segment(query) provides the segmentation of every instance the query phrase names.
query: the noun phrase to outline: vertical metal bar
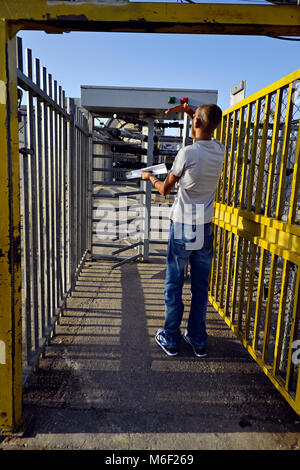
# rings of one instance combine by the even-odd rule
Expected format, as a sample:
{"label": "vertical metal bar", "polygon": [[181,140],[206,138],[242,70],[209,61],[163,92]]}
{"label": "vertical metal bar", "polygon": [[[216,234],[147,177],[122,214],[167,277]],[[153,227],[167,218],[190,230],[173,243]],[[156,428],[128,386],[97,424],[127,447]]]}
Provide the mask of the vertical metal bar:
{"label": "vertical metal bar", "polygon": [[[222,142],[223,144],[225,133],[225,126],[226,120],[224,116],[223,115],[222,120],[220,125],[219,138],[220,142]],[[220,201],[220,190],[223,178],[224,178],[223,174],[224,172],[224,168],[223,166],[223,171],[218,183],[215,200],[218,202]]]}
{"label": "vertical metal bar", "polygon": [[[70,152],[71,148],[70,137],[70,122],[68,118],[66,121],[66,143],[65,166],[65,238],[66,260],[66,289],[67,291],[71,288],[70,267],[71,262],[70,249]],[[66,97],[66,110],[69,115],[70,113],[70,99]]]}
{"label": "vertical metal bar", "polygon": [[69,113],[71,117],[70,125],[69,142],[69,164],[70,178],[69,176],[70,185],[69,189],[70,193],[70,203],[69,208],[70,214],[69,219],[70,241],[70,254],[71,258],[70,267],[70,276],[72,284],[74,283],[75,279],[75,273],[77,257],[77,246],[76,242],[77,240],[75,228],[77,224],[76,197],[77,188],[76,175],[76,157],[77,153],[76,130],[75,126],[76,112],[74,100],[70,99],[69,102]]}
{"label": "vertical metal bar", "polygon": [[253,334],[253,338],[252,347],[255,352],[258,348],[259,332],[261,313],[261,305],[264,286],[264,279],[266,260],[266,252],[263,247],[261,250],[259,272],[257,288],[257,292],[255,310],[254,321]]}
{"label": "vertical metal bar", "polygon": [[290,205],[288,217],[288,224],[295,224],[295,219],[297,204],[299,204],[298,198],[298,194],[300,182],[300,119],[298,122],[298,132],[295,157],[293,172],[293,176],[291,192]]}
{"label": "vertical metal bar", "polygon": [[[151,183],[146,181],[141,181],[141,189],[145,191],[145,194],[142,194],[141,198],[144,209],[144,218],[143,223],[142,242],[143,240],[142,250],[143,260],[147,262],[149,255],[149,238],[150,228],[151,206]],[[148,120],[148,126],[143,128],[143,134],[147,133],[148,137],[147,142],[147,156],[142,158],[144,163],[146,159],[147,166],[151,166],[153,163],[154,137],[154,121],[151,117]]]}
{"label": "vertical metal bar", "polygon": [[93,132],[94,120],[93,116],[89,112],[88,119],[88,130],[89,134],[88,139],[88,193],[88,213],[87,228],[88,234],[87,245],[90,255],[92,252],[92,215],[93,209],[92,211],[93,204],[92,199],[93,189],[92,180],[93,176],[92,171],[93,163],[93,140],[92,136]]}
{"label": "vertical metal bar", "polygon": [[[57,269],[58,283],[57,281],[58,289],[58,307],[60,306],[63,295],[63,287],[62,264],[62,208],[61,204],[62,198],[62,134],[61,115],[57,111],[56,115],[57,123],[57,184],[57,233],[56,237],[57,241]],[[56,102],[61,108],[61,88],[59,85],[57,88],[57,97]]]}
{"label": "vertical metal bar", "polygon": [[[48,142],[49,138],[48,131],[48,107],[45,101],[42,104],[42,156],[43,192],[43,209],[44,231],[44,255],[45,277],[45,310],[46,308],[45,323],[49,327],[51,314],[51,272],[50,257],[51,253],[50,246],[50,235],[51,231],[50,216],[50,200],[49,177],[49,147]],[[47,71],[44,66],[42,69],[42,89],[47,95]]]}
{"label": "vertical metal bar", "polygon": [[[220,246],[221,234],[222,230],[219,226],[218,229],[216,224],[214,227],[214,238],[213,251],[214,255],[213,257],[211,269],[210,284],[210,289],[211,295],[217,296],[216,281],[218,278],[218,272],[219,266],[218,262],[219,258],[219,255],[217,255],[217,247],[220,251]],[[222,143],[224,139],[225,127],[225,120],[224,115],[220,124],[218,134],[219,132],[219,138]],[[224,170],[224,166],[223,171],[218,183],[215,200],[218,202],[220,201],[220,191],[222,179],[225,177],[223,176]],[[217,262],[216,271],[215,270],[215,265]]]}
{"label": "vertical metal bar", "polygon": [[[291,327],[289,343],[287,367],[285,386],[286,391],[290,390],[291,382],[294,369],[294,364],[292,360],[293,348],[293,342],[295,341],[298,330],[300,317],[300,269],[298,266],[297,275],[295,288],[294,299],[294,303],[293,310]],[[298,379],[296,393],[296,400],[299,410],[300,400],[300,372],[298,372]]]}
{"label": "vertical metal bar", "polygon": [[[22,216],[22,239],[23,261],[22,276],[23,274],[23,289],[24,303],[23,307],[24,311],[24,319],[23,317],[24,327],[25,341],[23,341],[26,360],[27,365],[29,362],[32,342],[31,327],[31,320],[32,316],[31,305],[31,259],[30,252],[31,254],[30,245],[30,216],[29,218],[30,208],[29,204],[30,196],[30,187],[29,164],[30,154],[26,153],[21,156],[22,162],[21,166],[22,170],[22,208],[21,212]],[[24,144],[25,148],[28,148],[27,139],[27,115],[24,119]]]}
{"label": "vertical metal bar", "polygon": [[18,428],[22,420],[22,377],[21,304],[22,300],[21,289],[20,209],[19,204],[20,197],[19,188],[19,144],[17,108],[16,42],[15,38],[11,39],[8,23],[1,19],[0,24],[0,138],[1,145],[0,178],[1,222],[0,231],[0,312],[0,383],[6,385],[0,387],[0,428],[10,431]]}
{"label": "vertical metal bar", "polygon": [[[33,100],[33,95],[31,91],[27,91],[27,129],[28,141],[27,139],[28,149],[32,152],[29,160],[28,158],[29,170],[29,183],[30,187],[28,187],[29,195],[29,217],[30,229],[29,227],[30,237],[31,265],[32,312],[33,314],[33,320],[32,324],[34,341],[31,346],[33,350],[38,347],[39,339],[39,300],[38,281],[39,273],[38,266],[39,250],[38,241],[39,237],[38,232],[39,227],[38,227],[37,178],[36,155],[35,122]],[[28,48],[26,51],[26,73],[29,79],[32,80],[32,51]]]}
{"label": "vertical metal bar", "polygon": [[268,173],[268,180],[266,196],[265,211],[265,216],[270,216],[273,189],[275,168],[277,151],[278,141],[278,137],[280,122],[280,113],[282,101],[282,89],[278,89],[276,93],[276,97],[275,112],[273,128],[272,133],[272,137],[270,159]]}
{"label": "vertical metal bar", "polygon": [[272,253],[270,272],[268,290],[268,295],[266,311],[265,325],[264,332],[264,336],[262,354],[262,359],[265,363],[267,361],[271,325],[272,309],[274,297],[274,292],[276,273],[277,262],[278,256]]}
{"label": "vertical metal bar", "polygon": [[189,135],[190,127],[190,123],[191,121],[189,117],[185,112],[184,115],[183,132],[182,146],[187,146],[188,144]]}
{"label": "vertical metal bar", "polygon": [[241,178],[240,201],[240,208],[244,208],[245,204],[246,179],[249,148],[250,138],[251,123],[252,115],[252,103],[250,103],[247,107],[247,116],[245,132],[244,149],[243,153],[242,174]]}
{"label": "vertical metal bar", "polygon": [[67,259],[67,269],[68,289],[70,289],[72,285],[72,275],[73,273],[72,268],[73,264],[72,239],[73,239],[71,226],[72,224],[72,214],[73,210],[72,201],[72,161],[74,140],[73,131],[73,110],[71,100],[69,97],[67,100],[67,111],[70,117],[70,121],[68,121],[67,126],[67,149],[66,180],[66,205],[67,209],[66,222],[66,237]]}
{"label": "vertical metal bar", "polygon": [[252,201],[254,181],[255,172],[256,156],[257,149],[258,135],[260,116],[261,103],[261,99],[258,99],[256,102],[254,123],[252,139],[251,156],[250,160],[249,177],[248,183],[247,204],[247,210],[251,212],[252,206]]}
{"label": "vertical metal bar", "polygon": [[240,109],[239,121],[238,132],[238,137],[236,155],[235,177],[234,178],[233,199],[233,207],[235,207],[237,203],[237,199],[239,180],[238,182],[239,177],[240,169],[242,161],[242,157],[241,153],[242,149],[243,134],[244,124],[244,113],[245,109],[244,107]]}
{"label": "vertical metal bar", "polygon": [[[58,117],[57,113],[55,109],[53,109],[53,130],[54,148],[52,164],[53,166],[53,170],[52,177],[53,181],[54,203],[54,217],[53,221],[54,225],[54,252],[55,294],[55,311],[52,313],[56,314],[57,309],[59,305],[59,292],[60,288],[59,267],[59,214],[58,199],[59,195],[58,168],[59,135],[58,134]],[[53,98],[56,104],[58,102],[57,97],[58,89],[56,80],[53,80]]]}
{"label": "vertical metal bar", "polygon": [[[239,236],[235,236],[231,231],[230,235],[229,250],[229,259],[227,271],[227,275],[226,292],[224,309],[225,317],[227,314],[230,295],[230,286],[232,283],[232,295],[236,296],[235,295],[237,283],[237,273],[235,268],[234,273],[233,281],[231,284],[232,258],[232,253],[233,249],[234,237],[236,237],[235,256],[235,267],[238,262],[239,252]],[[234,182],[232,204],[234,208],[237,202],[237,189],[238,185],[239,171],[241,164],[241,153],[243,133],[244,123],[244,108],[241,108],[240,110],[238,132],[238,137],[236,155],[236,160],[234,176]]]}
{"label": "vertical metal bar", "polygon": [[227,204],[229,205],[231,201],[232,189],[233,170],[234,168],[235,146],[236,138],[237,120],[238,110],[235,110],[233,114],[233,121],[231,135],[230,151],[229,160],[228,182],[227,193]]}
{"label": "vertical metal bar", "polygon": [[244,296],[245,292],[245,284],[246,268],[248,249],[248,245],[249,243],[247,239],[243,239],[243,250],[242,265],[240,273],[240,282],[239,297],[239,301],[237,319],[237,328],[240,333],[241,329],[241,328],[243,313]]}
{"label": "vertical metal bar", "polygon": [[263,124],[262,135],[260,147],[260,157],[259,162],[258,179],[256,191],[256,201],[255,212],[260,214],[261,208],[262,195],[264,178],[265,164],[266,148],[268,132],[269,121],[270,107],[270,95],[268,94],[265,99],[264,115]]}
{"label": "vertical metal bar", "polygon": [[[84,148],[84,136],[81,130],[80,131],[80,137],[81,141],[80,152],[80,164],[81,186],[81,216],[80,247],[80,258],[81,260],[83,254],[84,248],[84,238],[85,226],[86,222],[84,218],[84,211],[85,195],[85,191],[84,168],[85,161],[84,156],[85,155]],[[79,120],[81,128],[83,125],[83,116],[81,112],[79,110],[79,114],[80,120]]]}
{"label": "vertical metal bar", "polygon": [[[61,202],[62,226],[61,235],[62,257],[62,291],[64,295],[67,291],[66,283],[67,285],[66,275],[66,119],[61,115],[62,136],[61,151],[62,155],[61,172]],[[64,111],[66,110],[65,105],[65,94],[63,90],[61,92],[61,106]]]}
{"label": "vertical metal bar", "polygon": [[250,266],[248,270],[248,278],[247,299],[247,303],[245,315],[245,321],[244,338],[248,343],[249,337],[250,326],[251,318],[251,310],[253,290],[255,271],[256,257],[257,249],[257,245],[253,244],[252,243],[251,252],[251,257]]}
{"label": "vertical metal bar", "polygon": [[[229,235],[227,230],[224,229],[224,241],[223,245],[222,268],[221,280],[220,299],[220,306],[223,307],[223,300],[225,295],[225,303],[229,292],[229,283],[231,272],[232,254],[233,242],[233,238],[232,231]],[[228,173],[227,199],[226,202],[228,206],[230,203],[231,195],[232,179],[234,162],[235,148],[236,133],[237,121],[237,111],[235,111],[233,115],[233,122],[231,131],[230,148],[230,152],[228,166],[229,166]],[[224,293],[224,288],[225,276],[227,272],[227,279],[226,284],[225,291]],[[227,254],[227,252],[228,234],[229,236],[229,249]],[[228,134],[226,141],[229,141],[229,136]],[[228,264],[226,267],[226,260],[228,260]],[[223,188],[225,189],[225,184]],[[223,199],[223,203],[225,202]],[[227,308],[227,302],[226,305]],[[226,310],[225,313],[226,316]]]}
{"label": "vertical metal bar", "polygon": [[252,347],[255,352],[258,347],[259,334],[261,314],[262,294],[263,296],[264,282],[265,265],[266,259],[266,250],[262,248],[261,251],[260,261],[259,274],[256,302],[254,321],[253,334],[253,340]]}
{"label": "vertical metal bar", "polygon": [[[45,283],[44,260],[44,233],[43,235],[44,228],[43,205],[43,187],[42,146],[41,123],[42,114],[41,116],[41,104],[40,99],[36,96],[34,109],[35,119],[35,146],[36,152],[35,159],[36,163],[37,185],[37,225],[38,231],[37,235],[38,253],[39,254],[37,262],[38,268],[38,280],[39,302],[39,341],[45,334]],[[35,59],[34,64],[34,82],[40,89],[41,85],[40,68],[40,63],[39,59]]]}
{"label": "vertical metal bar", "polygon": [[288,285],[288,281],[290,266],[290,264],[285,258],[282,271],[282,277],[279,306],[277,322],[277,327],[275,343],[274,356],[273,369],[273,373],[275,376],[278,372],[281,354],[283,334],[284,319],[285,313],[286,301]]}
{"label": "vertical metal bar", "polygon": [[[246,183],[247,165],[249,148],[250,136],[251,123],[252,111],[252,104],[248,104],[247,109],[247,116],[245,129],[244,146],[242,164],[242,170],[240,187],[239,204],[240,208],[244,208],[245,192]],[[237,297],[237,293],[239,274],[240,270],[239,269],[241,246],[243,240],[238,234],[236,237],[236,252],[234,269],[233,282],[232,292],[231,315],[231,322],[233,323],[235,320],[235,312]],[[243,278],[241,279],[240,292],[241,292],[243,282]]]}
{"label": "vertical metal bar", "polygon": [[[56,308],[55,293],[55,252],[54,223],[54,196],[55,188],[53,179],[54,165],[53,159],[54,153],[54,143],[53,120],[53,112],[51,107],[49,105],[48,112],[48,130],[49,166],[48,170],[49,182],[49,194],[50,212],[49,216],[50,234],[50,241],[49,252],[50,256],[51,280],[51,318],[53,317]],[[53,90],[52,75],[48,73],[48,96],[52,99],[53,94]]]}
{"label": "vertical metal bar", "polygon": [[226,124],[225,145],[224,165],[223,174],[223,180],[222,193],[222,197],[221,202],[225,204],[226,184],[228,172],[228,155],[230,135],[231,114],[226,115]]}
{"label": "vertical metal bar", "polygon": [[289,147],[289,138],[290,134],[291,124],[293,105],[293,82],[289,85],[287,107],[286,112],[284,133],[283,142],[282,155],[280,164],[280,168],[279,183],[277,200],[275,217],[280,220],[283,208],[284,200],[284,192],[286,173],[286,169]]}
{"label": "vertical metal bar", "polygon": [[[81,244],[81,232],[82,228],[81,223],[82,225],[81,212],[81,196],[82,192],[81,175],[80,171],[81,165],[81,137],[79,129],[76,129],[77,141],[76,163],[77,165],[76,171],[77,187],[77,198],[76,204],[77,220],[78,222],[75,227],[77,239],[77,251],[76,266],[78,266],[80,258]],[[79,111],[76,107],[76,122],[80,121],[79,120]]]}
{"label": "vertical metal bar", "polygon": [[23,71],[23,52],[22,39],[23,38],[17,37],[17,67],[22,73]]}
{"label": "vertical metal bar", "polygon": [[231,323],[235,322],[235,312],[237,297],[238,280],[239,274],[239,269],[240,255],[242,240],[240,236],[236,234],[236,239],[235,258],[234,269],[232,287],[231,311],[230,316]]}
{"label": "vertical metal bar", "polygon": [[[228,233],[224,227],[220,231],[219,241],[218,248],[217,267],[216,278],[216,300],[219,300],[219,284],[221,281],[220,291],[220,306],[222,306],[223,298],[224,272],[225,269],[226,253],[227,237]],[[223,203],[225,202],[226,187],[226,183],[228,170],[228,150],[230,131],[231,114],[227,114],[226,119],[225,147],[224,163],[222,177],[222,197],[220,194],[220,202]],[[221,240],[223,237],[222,246],[222,254],[221,251]]]}

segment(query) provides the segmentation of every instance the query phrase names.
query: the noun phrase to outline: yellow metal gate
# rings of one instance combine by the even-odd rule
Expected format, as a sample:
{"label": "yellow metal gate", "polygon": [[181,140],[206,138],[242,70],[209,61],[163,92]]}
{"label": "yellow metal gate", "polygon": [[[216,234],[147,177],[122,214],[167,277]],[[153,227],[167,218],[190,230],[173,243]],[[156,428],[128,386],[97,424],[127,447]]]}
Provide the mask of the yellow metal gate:
{"label": "yellow metal gate", "polygon": [[209,300],[270,379],[296,412],[300,414],[300,376],[299,372],[300,350],[299,316],[300,310],[299,282],[300,246],[299,158],[300,148],[299,123],[300,119],[300,69],[242,101],[225,111],[217,136],[226,146],[224,169],[219,185],[215,206],[215,254],[211,274]]}

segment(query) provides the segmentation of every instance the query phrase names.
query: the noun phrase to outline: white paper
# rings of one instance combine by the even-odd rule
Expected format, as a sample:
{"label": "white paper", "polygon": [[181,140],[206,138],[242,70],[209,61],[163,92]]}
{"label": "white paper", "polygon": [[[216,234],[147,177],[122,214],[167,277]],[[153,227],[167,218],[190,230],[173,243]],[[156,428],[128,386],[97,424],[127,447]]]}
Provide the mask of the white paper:
{"label": "white paper", "polygon": [[168,173],[168,171],[165,164],[163,163],[164,164],[160,164],[144,168],[138,169],[133,170],[126,174],[126,179],[140,178],[142,172],[146,172],[148,171],[155,175],[164,174]]}

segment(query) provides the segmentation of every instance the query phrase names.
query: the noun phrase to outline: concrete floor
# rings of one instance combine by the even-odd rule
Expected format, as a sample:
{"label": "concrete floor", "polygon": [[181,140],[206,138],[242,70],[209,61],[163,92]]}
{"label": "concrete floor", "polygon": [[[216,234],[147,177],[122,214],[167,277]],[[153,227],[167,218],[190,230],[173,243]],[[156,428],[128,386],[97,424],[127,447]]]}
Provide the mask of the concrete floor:
{"label": "concrete floor", "polygon": [[[52,449],[76,450],[80,449],[107,450],[247,450],[270,449],[295,450],[300,448],[300,429],[299,418],[277,391],[216,312],[210,306],[208,310],[208,356],[204,359],[195,358],[187,344],[182,342],[180,356],[173,358],[167,357],[154,341],[154,332],[163,325],[164,313],[163,291],[165,272],[164,259],[159,257],[148,263],[130,263],[113,270],[109,261],[86,262],[49,347],[24,394],[24,414],[32,418],[24,438],[12,437],[2,439],[0,449]],[[186,308],[182,329],[186,323],[189,301],[188,281],[183,289]]]}

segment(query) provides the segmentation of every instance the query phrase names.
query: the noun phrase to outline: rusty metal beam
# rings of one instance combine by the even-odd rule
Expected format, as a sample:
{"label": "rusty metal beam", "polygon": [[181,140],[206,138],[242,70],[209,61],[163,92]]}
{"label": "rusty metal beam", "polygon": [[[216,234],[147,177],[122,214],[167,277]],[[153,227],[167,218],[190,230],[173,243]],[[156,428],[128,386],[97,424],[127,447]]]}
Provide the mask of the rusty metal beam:
{"label": "rusty metal beam", "polygon": [[8,1],[0,0],[0,17],[5,19],[18,29],[25,29],[44,30],[49,32],[88,31],[131,32],[156,33],[195,34],[249,35],[286,36],[300,36],[300,7],[292,5],[267,5],[211,4],[144,3],[98,4],[90,2],[81,2],[77,4],[73,2],[38,0],[12,0]]}

